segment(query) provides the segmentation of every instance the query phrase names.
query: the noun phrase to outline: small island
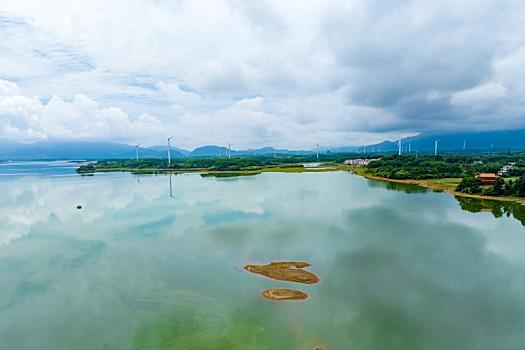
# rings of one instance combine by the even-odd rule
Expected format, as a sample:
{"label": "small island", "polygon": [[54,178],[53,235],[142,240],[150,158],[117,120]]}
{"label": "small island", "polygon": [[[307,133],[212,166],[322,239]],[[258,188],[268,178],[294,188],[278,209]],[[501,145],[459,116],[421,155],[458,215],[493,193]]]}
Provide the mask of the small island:
{"label": "small island", "polygon": [[244,266],[245,270],[253,273],[258,274],[277,280],[309,284],[314,284],[320,281],[319,277],[311,272],[305,270],[303,269],[310,266],[310,264],[303,262],[288,261],[290,262],[272,262],[266,265],[248,265]]}
{"label": "small island", "polygon": [[304,300],[308,298],[308,294],[304,292],[297,290],[282,288],[276,288],[274,289],[269,289],[262,292],[262,294],[265,298],[278,301],[285,300]]}
{"label": "small island", "polygon": [[[303,270],[311,265],[309,263],[298,261],[285,261],[283,262],[274,262],[264,265],[248,265],[244,266],[244,269],[252,273],[259,274],[272,279],[283,281],[307,284],[314,284],[320,281],[319,277],[311,272]],[[262,296],[268,299],[280,301],[287,300],[304,300],[308,298],[308,294],[299,290],[284,288],[271,288],[262,292]]]}

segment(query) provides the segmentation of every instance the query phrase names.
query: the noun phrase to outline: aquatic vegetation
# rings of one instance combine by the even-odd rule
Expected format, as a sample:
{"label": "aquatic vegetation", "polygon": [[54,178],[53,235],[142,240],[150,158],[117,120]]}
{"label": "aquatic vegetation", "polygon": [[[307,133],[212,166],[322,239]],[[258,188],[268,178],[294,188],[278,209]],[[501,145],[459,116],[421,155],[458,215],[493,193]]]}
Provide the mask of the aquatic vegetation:
{"label": "aquatic vegetation", "polygon": [[305,262],[298,262],[290,261],[288,262],[272,262],[266,265],[248,265],[244,266],[244,269],[250,272],[262,275],[273,279],[285,281],[309,284],[314,284],[320,281],[319,277],[310,272],[303,269],[311,265]]}

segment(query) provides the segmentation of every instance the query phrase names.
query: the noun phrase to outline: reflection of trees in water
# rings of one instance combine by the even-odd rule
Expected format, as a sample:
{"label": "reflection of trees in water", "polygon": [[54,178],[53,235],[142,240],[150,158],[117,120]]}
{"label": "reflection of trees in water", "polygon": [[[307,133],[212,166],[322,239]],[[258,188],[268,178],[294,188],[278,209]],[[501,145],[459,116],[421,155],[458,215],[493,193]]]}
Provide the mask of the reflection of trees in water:
{"label": "reflection of trees in water", "polygon": [[517,220],[521,222],[521,224],[525,226],[525,206],[517,203],[482,199],[473,198],[457,196],[455,198],[457,199],[460,205],[461,209],[471,212],[477,212],[488,211],[492,213],[495,218],[499,218],[505,215],[508,217],[512,216]]}
{"label": "reflection of trees in water", "polygon": [[369,179],[368,183],[370,187],[379,188],[385,188],[389,190],[392,190],[407,193],[423,193],[429,191],[429,189],[423,187],[418,185],[405,183],[401,183],[385,181]]}

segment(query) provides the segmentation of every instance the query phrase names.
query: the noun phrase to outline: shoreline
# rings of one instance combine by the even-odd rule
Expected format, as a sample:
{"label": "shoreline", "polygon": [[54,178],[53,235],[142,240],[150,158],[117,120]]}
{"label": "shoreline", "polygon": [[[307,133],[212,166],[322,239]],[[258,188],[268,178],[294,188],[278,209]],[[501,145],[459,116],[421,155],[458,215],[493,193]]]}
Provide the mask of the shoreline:
{"label": "shoreline", "polygon": [[[471,194],[457,191],[441,183],[435,182],[443,179],[424,179],[420,180],[414,179],[391,179],[369,174],[361,168],[346,165],[334,164],[328,164],[322,167],[315,168],[287,166],[267,167],[253,169],[235,170],[208,170],[204,168],[178,169],[152,168],[108,168],[96,169],[95,172],[87,173],[79,173],[79,175],[93,175],[96,173],[119,172],[128,172],[136,174],[176,174],[193,173],[208,176],[241,176],[254,175],[271,172],[280,173],[329,172],[336,171],[347,171],[370,180],[415,185],[435,191],[444,192],[454,196],[496,201],[513,202],[525,206],[525,198],[502,196],[489,196],[481,194]],[[450,178],[456,181],[460,179]]]}
{"label": "shoreline", "polygon": [[471,194],[457,191],[435,182],[431,181],[440,179],[425,179],[421,180],[411,179],[391,179],[372,175],[362,171],[355,171],[356,174],[368,179],[379,181],[416,185],[425,188],[441,192],[445,192],[451,195],[455,196],[479,199],[484,200],[500,201],[509,202],[513,202],[525,206],[525,198],[514,197],[504,196],[489,196],[481,194]]}
{"label": "shoreline", "polygon": [[322,167],[299,167],[289,166],[267,167],[238,170],[208,170],[205,168],[192,168],[176,169],[154,168],[126,168],[122,167],[114,168],[101,168],[97,169],[93,172],[76,172],[80,175],[92,175],[97,173],[118,172],[128,172],[138,174],[142,173],[147,174],[157,173],[162,174],[172,174],[195,173],[205,175],[254,175],[267,172],[281,172],[292,173],[315,172],[348,171],[353,170],[347,166],[341,165],[329,164]]}

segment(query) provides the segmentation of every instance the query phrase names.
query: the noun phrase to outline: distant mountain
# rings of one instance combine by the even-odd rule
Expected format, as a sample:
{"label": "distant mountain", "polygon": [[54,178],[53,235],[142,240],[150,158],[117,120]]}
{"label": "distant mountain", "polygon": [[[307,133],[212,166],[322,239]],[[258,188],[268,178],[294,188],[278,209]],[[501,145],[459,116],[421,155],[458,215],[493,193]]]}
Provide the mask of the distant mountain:
{"label": "distant mountain", "polygon": [[[180,148],[173,146],[172,145],[171,150],[172,155],[178,153],[183,156],[190,156],[188,155],[192,152],[191,151]],[[147,149],[153,150],[158,152],[167,154],[167,145],[157,145],[155,146],[147,147]]]}
{"label": "distant mountain", "polygon": [[268,147],[264,147],[255,149],[249,149],[236,151],[235,155],[236,154],[238,155],[255,156],[271,155],[276,154],[293,154],[298,152],[296,151],[292,151],[285,149],[276,149],[272,147],[266,146]]}
{"label": "distant mountain", "polygon": [[[0,140],[0,160],[73,160],[84,159],[88,160],[109,159],[131,159],[135,157],[135,147],[125,144],[102,142],[67,141],[57,142],[38,142],[30,144],[25,144],[4,140]],[[172,158],[192,156],[193,157],[226,157],[229,150],[225,147],[211,145],[196,148],[192,151],[185,150],[177,147],[172,147],[171,154]],[[265,148],[242,150],[231,150],[232,156],[239,156],[266,155],[275,154],[292,153],[291,151],[285,150],[277,150],[270,147],[263,147]],[[162,145],[147,147],[139,147],[139,157],[156,158],[167,158],[167,146]]]}
{"label": "distant mountain", "polygon": [[[196,148],[192,151],[190,152],[189,156],[194,157],[223,157],[227,156],[228,152],[228,148],[219,146],[211,145],[206,145],[208,146],[203,146]],[[236,152],[232,150],[232,155]]]}
{"label": "distant mountain", "polygon": [[356,149],[360,147],[354,146],[344,146],[342,147],[334,148],[330,148],[326,150],[325,149],[321,150],[324,152],[326,151],[334,153],[347,153],[356,152]]}
{"label": "distant mountain", "polygon": [[[434,152],[434,141],[438,139],[438,151],[462,151],[465,144],[465,151],[508,151],[525,150],[525,130],[509,130],[505,131],[500,131],[472,133],[441,134],[431,135],[420,135],[413,137],[402,139],[403,152],[407,152],[409,143],[411,151],[428,152]],[[398,151],[398,146],[397,142],[386,141],[381,143],[367,146],[368,152],[372,147],[376,152],[381,151]]]}
{"label": "distant mountain", "polygon": [[[264,147],[262,148],[253,149],[237,150],[231,150],[231,156],[260,156],[278,154],[295,154],[300,151],[292,151],[285,149],[275,149],[271,147]],[[207,146],[202,146],[195,149],[189,153],[189,156],[194,157],[224,157],[228,155],[228,148],[220,146],[212,145],[205,145]],[[304,150],[299,152],[305,152]]]}
{"label": "distant mountain", "polygon": [[[93,142],[63,141],[65,142],[39,142],[31,144],[27,144],[0,142],[0,160],[31,160],[82,159],[90,160],[103,159],[126,159],[135,157],[135,147],[128,145],[115,143]],[[163,157],[166,155],[155,150],[139,147],[139,157]],[[176,151],[172,151],[172,157],[184,156]]]}
{"label": "distant mountain", "polygon": [[[438,134],[423,134],[413,137],[402,138],[402,148],[403,152],[408,152],[409,144],[411,151],[426,152],[434,152],[434,142],[438,139],[438,151],[454,152],[455,151],[463,151],[463,145],[465,145],[465,151],[469,152],[488,151],[512,151],[525,150],[525,130],[509,130],[505,131],[496,131],[472,133]],[[363,152],[363,147],[366,147],[366,152],[398,152],[398,141],[385,141],[380,143],[367,145],[349,146],[328,149],[328,151],[339,153],[358,152]]]}
{"label": "distant mountain", "polygon": [[[0,139],[0,160],[69,160],[130,159],[135,158],[135,147],[125,144],[102,142],[68,141],[58,142],[38,142],[30,144],[26,144]],[[441,152],[462,151],[464,142],[466,151],[489,151],[525,150],[525,130],[503,131],[433,135],[420,135],[402,140],[403,152],[407,152],[409,143],[412,152],[434,152],[434,140],[439,140],[438,150]],[[172,158],[183,157],[226,157],[229,150],[225,147],[213,145],[206,145],[190,151],[174,147],[171,152]],[[255,156],[293,154],[315,154],[315,150],[306,150],[299,151],[283,149],[275,149],[271,147],[261,147],[263,148],[230,151],[232,156]],[[163,145],[148,147],[139,147],[139,158],[167,158],[167,146]],[[381,143],[366,146],[366,152],[397,152],[398,147],[397,142],[385,141]],[[356,146],[346,146],[337,148],[323,149],[322,152],[335,152],[339,153],[356,152]],[[358,153],[363,151],[363,146],[357,146]]]}

